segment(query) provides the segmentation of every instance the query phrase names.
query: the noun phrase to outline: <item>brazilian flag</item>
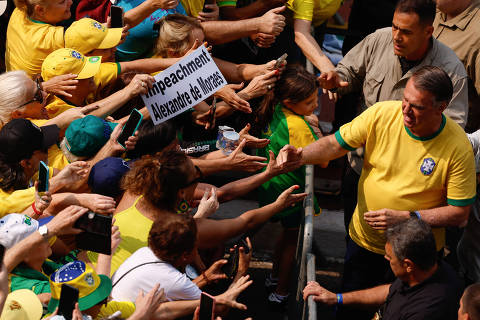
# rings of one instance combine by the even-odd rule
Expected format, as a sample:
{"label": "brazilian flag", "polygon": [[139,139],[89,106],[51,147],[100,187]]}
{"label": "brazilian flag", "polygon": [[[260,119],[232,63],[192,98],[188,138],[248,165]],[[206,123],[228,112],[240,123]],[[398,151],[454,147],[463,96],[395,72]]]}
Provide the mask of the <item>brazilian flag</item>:
{"label": "brazilian flag", "polygon": [[[262,132],[261,138],[266,138],[270,139],[270,143],[264,148],[257,151],[257,155],[269,158],[269,150],[272,150],[276,157],[281,148],[288,144],[297,148],[306,146],[319,139],[303,116],[296,114],[292,111],[281,104],[276,105],[272,120],[268,126]],[[294,191],[294,193],[302,193],[305,189],[305,165],[291,172],[279,175],[266,182],[260,186],[258,191],[259,199],[259,205],[262,206],[273,203],[282,192],[293,185],[300,185],[299,189]],[[293,207],[287,208],[273,217],[272,221],[284,220],[295,213],[299,218],[303,208],[303,203],[299,202]],[[315,213],[319,213],[320,209],[316,200],[314,197],[314,207]],[[286,227],[295,227],[292,225]]]}

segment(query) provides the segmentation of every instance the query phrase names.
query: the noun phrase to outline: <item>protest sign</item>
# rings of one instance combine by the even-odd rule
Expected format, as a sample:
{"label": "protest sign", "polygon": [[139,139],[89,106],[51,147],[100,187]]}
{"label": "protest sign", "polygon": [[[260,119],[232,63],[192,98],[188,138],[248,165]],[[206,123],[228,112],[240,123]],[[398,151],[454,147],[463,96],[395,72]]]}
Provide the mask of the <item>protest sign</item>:
{"label": "protest sign", "polygon": [[159,124],[182,113],[205,99],[227,84],[225,79],[211,57],[204,45],[200,47],[180,61],[155,76],[156,81],[146,95],[141,95],[150,114],[154,124]]}

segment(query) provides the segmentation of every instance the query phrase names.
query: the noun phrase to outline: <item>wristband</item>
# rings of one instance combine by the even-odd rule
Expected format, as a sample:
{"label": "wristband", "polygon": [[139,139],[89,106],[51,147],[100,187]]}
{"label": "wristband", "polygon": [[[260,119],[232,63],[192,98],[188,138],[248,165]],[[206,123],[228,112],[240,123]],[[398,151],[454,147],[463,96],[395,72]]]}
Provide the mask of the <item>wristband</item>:
{"label": "wristband", "polygon": [[420,220],[421,220],[421,216],[419,212],[420,211],[411,211],[410,214],[411,217],[416,218]]}
{"label": "wristband", "polygon": [[33,202],[32,205],[31,205],[34,212],[34,215],[39,216],[40,216],[43,214],[39,211],[38,211],[35,205],[35,202]]}
{"label": "wristband", "polygon": [[337,305],[343,305],[343,295],[341,293],[337,293],[336,295],[337,299]]}

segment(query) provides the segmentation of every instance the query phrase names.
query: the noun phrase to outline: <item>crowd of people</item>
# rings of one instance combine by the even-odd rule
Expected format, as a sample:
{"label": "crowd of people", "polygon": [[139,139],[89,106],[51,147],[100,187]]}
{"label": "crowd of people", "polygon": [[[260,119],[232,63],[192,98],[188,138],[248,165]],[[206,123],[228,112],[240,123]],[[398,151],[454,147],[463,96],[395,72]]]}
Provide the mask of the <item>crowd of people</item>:
{"label": "crowd of people", "polygon": [[[0,272],[0,319],[138,319],[200,318],[201,301],[209,292],[215,301],[211,317],[228,317],[230,309],[248,309],[236,299],[253,283],[248,274],[253,248],[250,239],[267,222],[279,222],[283,229],[276,239],[272,270],[265,277],[266,305],[285,312],[289,297],[299,228],[302,222],[306,164],[327,168],[330,160],[346,157],[342,186],[346,242],[346,255],[340,293],[331,292],[314,281],[304,287],[304,298],[335,307],[337,319],[480,319],[480,223],[477,173],[480,167],[480,0],[400,0],[396,1],[354,0],[342,58],[335,66],[321,48],[327,20],[340,8],[341,0],[204,1],[198,0],[10,0],[3,3],[2,25],[4,57],[0,82],[0,249],[5,249]],[[155,125],[142,97],[153,90],[156,75],[192,54],[204,45],[228,84],[181,114]],[[253,193],[258,197],[258,208],[238,213],[234,218],[211,217],[222,203]],[[335,133],[324,136],[318,119],[320,94],[336,102]],[[130,115],[138,111],[143,118],[130,137],[121,138]],[[63,314],[67,289],[79,292],[71,314]],[[228,131],[239,132],[232,151],[221,144]],[[377,9],[381,19],[366,19],[357,30],[359,15]],[[113,11],[123,9],[122,27],[112,27]],[[308,72],[304,66],[308,58],[318,73]],[[219,186],[217,175],[229,178],[227,183]],[[318,201],[314,198],[315,213],[321,213]],[[287,52],[287,60],[277,59]]]}

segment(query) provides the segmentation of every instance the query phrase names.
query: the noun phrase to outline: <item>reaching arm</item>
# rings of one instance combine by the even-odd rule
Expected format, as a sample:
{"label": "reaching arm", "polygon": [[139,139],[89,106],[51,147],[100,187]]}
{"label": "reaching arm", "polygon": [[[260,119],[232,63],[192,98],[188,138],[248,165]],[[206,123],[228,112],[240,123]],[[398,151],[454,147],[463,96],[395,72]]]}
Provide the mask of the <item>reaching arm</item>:
{"label": "reaching arm", "polygon": [[[343,305],[347,305],[351,306],[353,305],[369,308],[376,308],[383,304],[386,300],[391,284],[386,284],[367,289],[343,293]],[[329,291],[322,287],[316,281],[310,281],[303,291],[303,296],[306,301],[308,296],[313,296],[314,301],[329,305],[337,305],[337,295],[334,293]]]}
{"label": "reaching arm", "polygon": [[146,94],[149,88],[153,87],[154,79],[152,76],[145,74],[137,74],[128,85],[124,88],[114,93],[106,98],[87,106],[95,105],[99,107],[90,113],[92,115],[103,118],[107,117],[131,99],[141,94]]}
{"label": "reaching arm", "polygon": [[283,6],[285,1],[274,1],[271,3],[267,3],[267,1],[263,1],[259,0],[260,1],[255,1],[244,7],[228,6],[224,6],[220,7],[220,15],[222,18],[222,20],[239,20],[251,18],[256,17],[263,14],[272,8],[279,6]]}
{"label": "reaching arm", "polygon": [[121,72],[124,73],[136,71],[138,72],[150,74],[156,72],[166,69],[174,64],[180,60],[179,58],[148,58],[146,59],[141,59],[130,61],[124,62],[120,62]]}
{"label": "reaching arm", "polygon": [[174,0],[146,0],[136,7],[124,13],[124,21],[131,29],[137,25],[147,18],[154,12],[159,9],[173,9],[178,5],[178,1]]}
{"label": "reaching arm", "polygon": [[202,23],[205,33],[206,39],[213,44],[220,44],[236,40],[259,32],[276,35],[280,34],[282,32],[285,25],[285,17],[279,13],[285,10],[284,5],[283,7],[275,8],[269,11],[260,17],[237,21],[207,21]]}
{"label": "reaching arm", "polygon": [[340,157],[346,154],[348,151],[340,146],[333,134],[328,136],[321,138],[315,142],[303,148],[302,156],[302,160],[303,164],[321,164]]}
{"label": "reaching arm", "polygon": [[[430,209],[420,210],[418,211],[422,220],[423,220],[433,227],[457,226],[462,227],[466,225],[468,219],[471,206],[458,206],[449,205]],[[388,209],[382,209],[380,210],[365,212],[364,217],[365,221],[374,229],[380,230],[384,230],[393,225],[406,220],[410,218],[410,211],[403,211]]]}
{"label": "reaching arm", "polygon": [[311,61],[313,65],[323,73],[331,71],[335,68],[333,64],[323,52],[317,42],[311,34],[310,30],[311,26],[311,21],[299,19],[295,19],[294,24],[295,42],[302,51],[309,61]]}

